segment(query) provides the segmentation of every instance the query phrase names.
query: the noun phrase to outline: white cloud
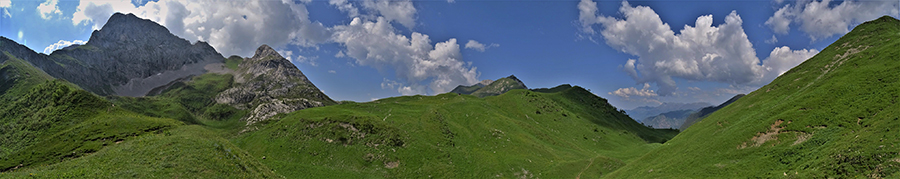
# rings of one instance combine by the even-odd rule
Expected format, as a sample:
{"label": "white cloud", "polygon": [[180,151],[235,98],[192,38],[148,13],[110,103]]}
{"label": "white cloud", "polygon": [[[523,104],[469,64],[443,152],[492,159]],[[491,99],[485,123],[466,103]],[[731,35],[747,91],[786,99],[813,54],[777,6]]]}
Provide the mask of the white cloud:
{"label": "white cloud", "polygon": [[765,43],[772,44],[777,43],[778,41],[777,37],[774,35],[769,39],[765,40]]}
{"label": "white cloud", "polygon": [[826,0],[818,1],[815,0],[811,1],[797,1],[792,5],[788,4],[778,10],[764,23],[769,26],[777,33],[786,34],[790,28],[791,23],[799,24],[801,31],[808,34],[811,39],[827,38],[837,34],[843,34],[849,32],[849,28],[864,21],[872,20],[884,15],[896,16],[900,15],[900,1],[844,1],[836,5],[831,5],[831,0]]}
{"label": "white cloud", "polygon": [[620,88],[612,92],[608,92],[608,94],[613,95],[615,95],[624,98],[629,98],[633,96],[644,97],[654,97],[659,95],[654,91],[649,89],[650,87],[649,83],[644,83],[644,85],[642,89],[637,89],[633,87],[625,88]]}
{"label": "white cloud", "polygon": [[294,51],[286,50],[278,50],[277,53],[281,54],[284,58],[290,61],[294,61],[292,60],[293,52]]}
{"label": "white cloud", "polygon": [[688,87],[689,90],[694,91],[700,91],[701,89],[697,87]]}
{"label": "white cloud", "polygon": [[393,89],[399,86],[402,86],[402,84],[398,82],[391,80],[386,79],[388,78],[384,78],[382,83],[381,84],[382,89]]}
{"label": "white cloud", "polygon": [[[72,22],[76,25],[83,23],[90,25],[95,30],[99,30],[106,22],[111,15],[116,12],[138,12],[137,8],[129,1],[123,0],[118,0],[104,1],[98,0],[94,1],[86,0],[82,0],[76,8],[76,11],[73,15]],[[149,2],[150,4],[155,2]]]}
{"label": "white cloud", "polygon": [[335,74],[336,74],[336,71],[334,70],[328,70],[328,73]]}
{"label": "white cloud", "polygon": [[291,44],[308,47],[327,41],[331,34],[321,23],[309,21],[308,12],[304,4],[296,4],[290,1],[230,1],[196,0],[183,1],[171,0],[161,0],[157,2],[149,2],[144,6],[136,7],[128,0],[103,0],[99,1],[82,1],[77,8],[72,20],[76,24],[85,23],[98,30],[114,12],[133,13],[139,17],[149,19],[164,25],[174,34],[191,41],[206,41],[225,56],[232,55],[250,56],[260,44],[267,44],[276,48]]}
{"label": "white cloud", "polygon": [[340,52],[336,53],[334,57],[338,58],[342,58],[346,56],[343,52],[344,51],[338,51]]}
{"label": "white cloud", "polygon": [[300,64],[308,64],[315,67],[318,67],[318,63],[317,62],[318,56],[306,57],[307,56],[298,55],[295,61],[293,62]]}
{"label": "white cloud", "polygon": [[50,45],[43,50],[44,55],[45,54],[49,54],[58,49],[61,49],[72,45],[79,44],[85,44],[86,42],[87,41],[77,40],[71,41],[59,40],[58,42]]}
{"label": "white cloud", "polygon": [[[658,15],[651,8],[643,6],[631,7],[627,2],[623,2],[620,11],[625,17],[624,19],[602,16],[580,20],[586,28],[597,23],[604,27],[600,34],[606,39],[606,43],[613,48],[639,57],[637,61],[629,60],[625,66],[625,71],[640,83],[651,82],[658,84],[660,95],[665,96],[674,93],[677,88],[673,77],[691,80],[704,81],[712,81],[736,84],[743,84],[757,80],[760,76],[762,68],[757,65],[759,61],[752,46],[742,27],[742,19],[734,11],[725,17],[725,23],[718,26],[712,26],[712,14],[698,17],[693,28],[687,25],[677,34],[671,30],[668,24],[662,22]],[[580,9],[590,9],[579,6]]]}
{"label": "white cloud", "polygon": [[10,18],[12,17],[8,10],[7,9],[9,8],[2,8],[2,16],[0,16],[1,17],[5,17],[3,16]]}
{"label": "white cloud", "polygon": [[767,76],[773,79],[806,60],[812,57],[820,51],[813,49],[809,50],[805,49],[797,50],[791,50],[788,46],[783,46],[774,49],[770,54],[768,58],[765,60],[763,65],[769,73]]}
{"label": "white cloud", "polygon": [[349,57],[354,58],[358,64],[373,67],[380,70],[388,67],[394,69],[398,78],[404,80],[410,86],[397,86],[398,92],[405,95],[414,94],[425,94],[426,86],[418,83],[425,81],[430,81],[427,87],[435,94],[447,92],[456,86],[462,84],[472,84],[477,82],[478,75],[476,68],[462,61],[459,46],[455,39],[439,42],[432,46],[428,35],[413,32],[409,37],[396,33],[394,28],[390,25],[390,21],[383,17],[379,17],[376,21],[369,21],[356,18],[348,25],[335,26],[333,40],[345,47],[344,54]]}
{"label": "white cloud", "polygon": [[361,5],[367,9],[374,10],[383,17],[388,20],[397,22],[409,29],[412,29],[415,25],[415,14],[418,12],[412,4],[411,0],[364,0]]}
{"label": "white cloud", "polygon": [[59,0],[49,0],[45,2],[40,4],[37,8],[40,13],[41,18],[46,19],[50,19],[53,15],[57,15],[57,16],[62,14],[57,5],[58,1]]}
{"label": "white cloud", "polygon": [[[679,33],[672,31],[669,25],[661,20],[654,10],[645,6],[632,7],[628,2],[623,2],[619,12],[624,15],[624,19],[618,19],[613,17],[589,15],[596,12],[596,7],[584,7],[595,3],[584,0],[578,4],[582,14],[580,20],[584,33],[594,33],[592,26],[598,24],[603,27],[600,34],[609,46],[617,50],[640,57],[636,60],[630,58],[623,66],[625,72],[639,83],[655,82],[659,88],[658,93],[661,97],[671,95],[678,89],[674,77],[694,81],[708,81],[725,83],[733,85],[744,85],[755,84],[768,79],[767,68],[777,71],[795,66],[795,61],[787,60],[793,63],[765,62],[773,65],[762,66],[753,47],[742,27],[743,21],[735,10],[725,17],[724,23],[713,27],[713,16],[707,15],[698,17],[693,27],[686,24]],[[782,58],[772,58],[777,62]],[[774,49],[780,53],[782,49]],[[818,52],[812,49],[812,54]]]}
{"label": "white cloud", "polygon": [[487,49],[495,47],[499,47],[501,45],[493,43],[489,45],[485,45],[474,40],[470,40],[465,44],[465,48],[467,49],[471,49],[483,52]]}
{"label": "white cloud", "polygon": [[351,3],[347,0],[329,0],[329,4],[334,6],[338,8],[341,12],[345,12],[349,14],[347,15],[352,18],[353,17],[358,17],[360,14],[358,8],[357,8]]}
{"label": "white cloud", "polygon": [[0,8],[7,8],[11,7],[11,2],[13,1],[9,0],[0,0]]}
{"label": "white cloud", "polygon": [[782,34],[787,34],[790,29],[789,25],[791,22],[790,18],[794,17],[793,11],[789,9],[791,9],[791,5],[787,4],[782,8],[776,11],[765,23],[767,25],[772,28],[775,33]]}
{"label": "white cloud", "polygon": [[599,23],[599,18],[600,17],[596,16],[598,9],[596,3],[591,0],[581,0],[578,5],[579,13],[579,20],[582,27],[582,31],[589,34],[594,34],[595,32],[592,26],[595,24]]}

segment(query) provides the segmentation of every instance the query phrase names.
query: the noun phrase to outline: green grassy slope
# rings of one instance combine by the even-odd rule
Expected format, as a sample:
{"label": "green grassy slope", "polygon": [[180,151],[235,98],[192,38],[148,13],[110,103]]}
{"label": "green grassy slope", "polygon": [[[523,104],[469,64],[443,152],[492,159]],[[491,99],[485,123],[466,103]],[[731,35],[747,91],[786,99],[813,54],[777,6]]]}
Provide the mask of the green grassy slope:
{"label": "green grassy slope", "polygon": [[498,96],[484,98],[450,93],[433,96],[408,96],[389,98],[367,103],[346,103],[339,105],[305,109],[254,125],[258,130],[244,134],[233,140],[236,144],[258,158],[278,174],[291,178],[382,178],[428,178],[474,178],[497,177],[571,178],[576,177],[595,178],[612,171],[660,144],[646,142],[642,137],[654,141],[663,141],[674,135],[673,131],[658,131],[641,126],[599,98],[579,87],[560,87],[558,93],[542,93],[525,90],[513,90]]}
{"label": "green grassy slope", "polygon": [[[10,56],[5,56],[0,72],[6,85],[12,86],[5,89],[0,102],[0,172],[0,178],[42,177],[57,178],[186,178],[272,178],[277,176],[270,169],[227,140],[227,136],[234,135],[242,126],[239,118],[244,112],[231,109],[219,109],[203,100],[201,96],[211,96],[216,90],[229,87],[231,79],[228,75],[204,75],[151,99],[138,99],[129,98],[113,103],[62,80],[53,80],[29,64]],[[191,116],[198,125],[189,125],[174,119],[184,115]],[[223,119],[211,120],[209,113],[227,113]],[[150,117],[143,114],[157,115],[164,118]],[[160,101],[144,104],[146,100]],[[149,105],[149,107],[137,107],[133,105]],[[153,106],[167,106],[164,108],[157,108]],[[127,108],[141,109],[133,111]]]}
{"label": "green grassy slope", "polygon": [[605,177],[614,178],[798,178],[889,178],[900,177],[900,136],[897,132],[900,128],[900,108],[897,104],[900,91],[900,37],[900,21],[886,16],[858,26],[815,56],[777,78],[771,83],[723,108],[690,127],[669,142]]}
{"label": "green grassy slope", "polygon": [[195,77],[191,81],[183,82],[177,82],[157,96],[139,97],[131,97],[111,96],[109,98],[115,105],[147,116],[156,117],[170,118],[183,121],[189,124],[201,124],[200,119],[202,118],[216,120],[228,119],[234,115],[244,115],[245,111],[240,111],[230,106],[222,104],[215,104],[214,97],[220,92],[231,87],[233,82],[233,75],[225,75],[209,73]]}

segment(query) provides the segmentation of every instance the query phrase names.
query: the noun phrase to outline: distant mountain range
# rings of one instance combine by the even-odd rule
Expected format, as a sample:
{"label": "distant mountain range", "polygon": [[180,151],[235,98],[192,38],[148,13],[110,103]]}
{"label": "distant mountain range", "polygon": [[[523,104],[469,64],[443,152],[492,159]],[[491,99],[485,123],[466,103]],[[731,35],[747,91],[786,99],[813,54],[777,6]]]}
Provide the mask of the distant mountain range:
{"label": "distant mountain range", "polygon": [[657,106],[645,106],[624,110],[628,115],[639,122],[644,122],[643,120],[647,118],[656,116],[665,113],[675,111],[689,110],[693,111],[704,107],[711,106],[711,104],[704,102],[697,102],[695,103],[663,103]]}
{"label": "distant mountain range", "polygon": [[670,111],[662,113],[639,120],[644,125],[659,129],[675,129],[684,130],[695,122],[723,107],[745,95],[743,94],[738,94],[722,104],[715,106],[710,106],[699,109],[686,109]]}
{"label": "distant mountain range", "polygon": [[682,124],[678,126],[673,126],[682,131],[686,129],[690,126],[706,117],[710,114],[719,110],[745,96],[745,94],[739,94],[717,106],[711,106],[703,108],[690,114],[684,119]]}

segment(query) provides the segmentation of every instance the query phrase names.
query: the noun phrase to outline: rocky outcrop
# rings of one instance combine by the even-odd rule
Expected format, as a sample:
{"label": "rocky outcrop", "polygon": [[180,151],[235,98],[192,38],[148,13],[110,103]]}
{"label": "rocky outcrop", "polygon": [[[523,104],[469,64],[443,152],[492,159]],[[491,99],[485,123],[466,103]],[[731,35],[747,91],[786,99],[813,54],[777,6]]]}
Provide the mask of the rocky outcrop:
{"label": "rocky outcrop", "polygon": [[248,125],[265,120],[279,113],[285,113],[308,108],[335,104],[337,103],[328,97],[309,81],[305,75],[288,60],[281,56],[273,49],[266,45],[261,45],[252,58],[245,58],[236,71],[235,79],[236,83],[233,87],[222,92],[215,99],[217,103],[228,104],[239,109],[250,109],[251,113],[245,118]]}
{"label": "rocky outcrop", "polygon": [[204,42],[191,43],[170,33],[166,28],[152,21],[145,19],[141,19],[132,14],[125,14],[117,13],[112,15],[106,24],[99,30],[93,32],[88,42],[83,45],[75,45],[55,51],[49,55],[39,54],[6,38],[0,39],[0,51],[7,51],[18,57],[31,63],[56,78],[61,78],[76,84],[89,91],[102,95],[143,96],[152,89],[167,84],[173,80],[203,73],[202,63],[220,62],[225,58],[209,45]]}
{"label": "rocky outcrop", "polygon": [[527,89],[523,82],[518,79],[513,75],[499,79],[495,81],[493,80],[483,80],[478,83],[468,86],[459,85],[450,92],[452,93],[463,94],[467,94],[476,96],[480,97],[493,96],[499,95],[513,89]]}
{"label": "rocky outcrop", "polygon": [[483,87],[471,93],[471,95],[481,97],[494,96],[499,95],[511,90],[516,89],[528,89],[523,82],[513,75],[499,79],[490,83],[490,84]]}

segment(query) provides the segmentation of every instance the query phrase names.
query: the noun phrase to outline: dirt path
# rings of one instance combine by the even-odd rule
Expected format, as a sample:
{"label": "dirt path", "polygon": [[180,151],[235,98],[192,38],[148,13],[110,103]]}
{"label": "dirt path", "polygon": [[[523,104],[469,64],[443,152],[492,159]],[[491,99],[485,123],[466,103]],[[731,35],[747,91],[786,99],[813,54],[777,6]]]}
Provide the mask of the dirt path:
{"label": "dirt path", "polygon": [[580,172],[579,173],[576,177],[576,179],[580,179],[581,176],[583,172],[587,170],[593,163],[594,159],[597,159],[595,158],[599,157],[599,154],[598,156],[590,159],[590,163]]}

